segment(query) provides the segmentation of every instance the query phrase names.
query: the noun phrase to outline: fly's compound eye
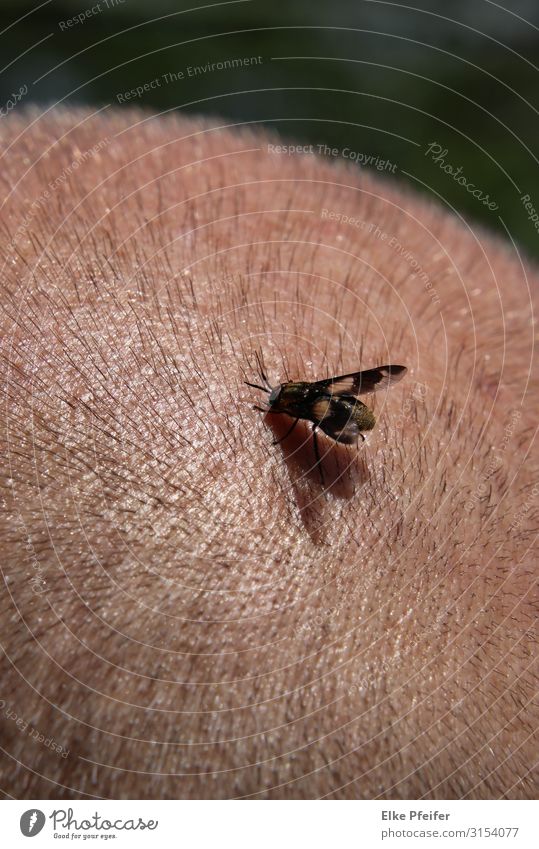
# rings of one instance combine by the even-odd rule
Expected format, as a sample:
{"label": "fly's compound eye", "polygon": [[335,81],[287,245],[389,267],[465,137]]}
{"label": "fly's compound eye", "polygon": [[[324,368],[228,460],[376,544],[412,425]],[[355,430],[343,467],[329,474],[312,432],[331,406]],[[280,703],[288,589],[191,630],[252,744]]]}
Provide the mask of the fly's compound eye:
{"label": "fly's compound eye", "polygon": [[281,391],[281,384],[273,389],[272,390],[269,396],[268,402],[270,406],[274,404],[278,399],[280,395]]}

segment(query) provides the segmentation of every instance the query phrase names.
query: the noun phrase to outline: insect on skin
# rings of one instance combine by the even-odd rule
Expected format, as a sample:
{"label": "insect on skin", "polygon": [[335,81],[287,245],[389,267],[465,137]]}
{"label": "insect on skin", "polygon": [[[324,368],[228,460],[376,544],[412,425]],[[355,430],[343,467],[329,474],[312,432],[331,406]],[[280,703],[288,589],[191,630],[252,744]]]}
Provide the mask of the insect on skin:
{"label": "insect on skin", "polygon": [[300,419],[312,422],[312,427],[316,464],[319,470],[322,483],[324,482],[317,437],[318,429],[337,442],[352,445],[360,438],[365,441],[364,431],[372,430],[376,421],[374,414],[357,396],[392,386],[402,378],[407,371],[406,367],[399,365],[385,365],[371,369],[338,376],[315,382],[287,382],[271,387],[257,356],[260,374],[265,386],[244,382],[249,386],[260,390],[268,394],[268,409],[254,405],[254,409],[266,413],[285,414],[294,419],[291,426],[285,434],[272,444],[277,444],[288,437]]}

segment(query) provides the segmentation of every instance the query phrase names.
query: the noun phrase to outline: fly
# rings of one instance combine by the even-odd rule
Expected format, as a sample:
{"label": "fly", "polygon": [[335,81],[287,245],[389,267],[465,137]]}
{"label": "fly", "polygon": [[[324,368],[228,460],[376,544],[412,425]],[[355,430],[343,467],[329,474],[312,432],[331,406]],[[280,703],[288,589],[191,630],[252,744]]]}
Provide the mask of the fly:
{"label": "fly", "polygon": [[294,420],[287,432],[272,444],[278,444],[290,435],[300,420],[310,421],[313,425],[312,429],[316,461],[322,483],[324,483],[317,436],[318,429],[337,442],[350,445],[356,444],[359,438],[365,440],[364,432],[372,430],[376,422],[373,411],[359,400],[357,396],[392,386],[401,379],[407,371],[406,367],[399,365],[386,365],[338,376],[315,382],[286,382],[273,387],[269,383],[258,357],[259,371],[265,386],[244,381],[247,385],[267,393],[267,410],[254,404],[254,409],[266,413],[289,415]]}

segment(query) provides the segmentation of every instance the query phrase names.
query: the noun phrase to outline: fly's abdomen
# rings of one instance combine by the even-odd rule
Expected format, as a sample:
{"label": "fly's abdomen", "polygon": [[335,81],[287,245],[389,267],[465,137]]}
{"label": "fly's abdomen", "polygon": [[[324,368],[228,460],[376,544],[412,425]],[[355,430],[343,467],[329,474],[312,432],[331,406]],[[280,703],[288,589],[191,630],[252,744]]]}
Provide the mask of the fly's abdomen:
{"label": "fly's abdomen", "polygon": [[365,430],[371,430],[375,423],[375,418],[371,410],[355,398],[338,396],[329,396],[319,399],[314,408],[320,429],[329,436],[339,442],[346,444],[352,444],[356,442],[361,432]]}
{"label": "fly's abdomen", "polygon": [[360,401],[355,400],[354,419],[358,426],[359,432],[373,430],[376,420],[373,411]]}

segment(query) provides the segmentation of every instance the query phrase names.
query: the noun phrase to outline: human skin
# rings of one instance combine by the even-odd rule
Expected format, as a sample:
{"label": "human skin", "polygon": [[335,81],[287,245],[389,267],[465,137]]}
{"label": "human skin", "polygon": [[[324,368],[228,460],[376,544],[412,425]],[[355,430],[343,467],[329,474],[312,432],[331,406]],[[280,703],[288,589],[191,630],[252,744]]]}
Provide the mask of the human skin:
{"label": "human skin", "polygon": [[[507,246],[401,187],[397,177],[379,180],[355,168],[312,156],[283,156],[267,149],[279,139],[248,130],[214,129],[219,124],[137,112],[16,112],[1,123],[2,267],[0,298],[2,402],[1,558],[4,583],[0,616],[2,679],[0,722],[3,755],[0,788],[15,798],[528,798],[536,796],[536,590],[532,549],[539,505],[536,445],[537,381],[531,365],[536,272]],[[320,436],[327,490],[321,485],[307,423],[278,445],[291,420],[253,411],[266,397],[242,382],[258,382],[256,352],[263,358],[271,384],[292,378],[311,380],[391,362],[410,369],[396,388],[363,398],[379,418],[366,443],[351,449]]]}

